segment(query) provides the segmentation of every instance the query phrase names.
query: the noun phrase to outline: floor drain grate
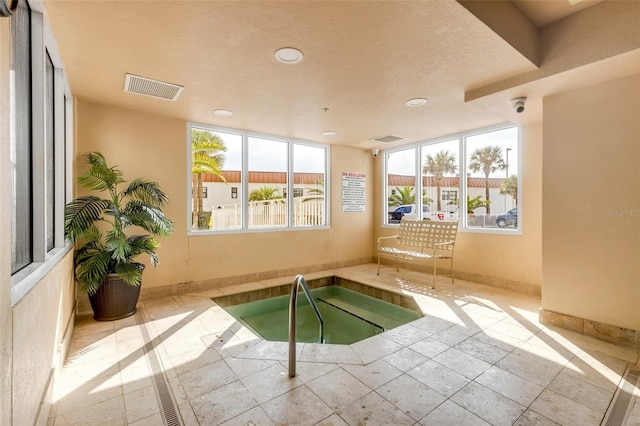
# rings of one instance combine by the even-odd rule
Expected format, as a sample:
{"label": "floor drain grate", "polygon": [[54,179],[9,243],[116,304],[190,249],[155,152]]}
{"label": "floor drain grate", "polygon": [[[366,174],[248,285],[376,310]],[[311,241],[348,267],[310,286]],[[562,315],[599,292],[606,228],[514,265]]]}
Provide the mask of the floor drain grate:
{"label": "floor drain grate", "polygon": [[623,426],[629,416],[634,396],[638,394],[639,389],[640,369],[629,364],[624,374],[614,396],[601,425],[606,426]]}
{"label": "floor drain grate", "polygon": [[182,422],[177,410],[173,395],[168,385],[165,377],[154,349],[154,344],[150,337],[147,327],[139,308],[136,317],[137,323],[141,326],[141,330],[145,344],[143,348],[147,356],[149,367],[153,375],[153,381],[160,408],[160,412],[163,419],[163,425],[168,426],[182,426]]}

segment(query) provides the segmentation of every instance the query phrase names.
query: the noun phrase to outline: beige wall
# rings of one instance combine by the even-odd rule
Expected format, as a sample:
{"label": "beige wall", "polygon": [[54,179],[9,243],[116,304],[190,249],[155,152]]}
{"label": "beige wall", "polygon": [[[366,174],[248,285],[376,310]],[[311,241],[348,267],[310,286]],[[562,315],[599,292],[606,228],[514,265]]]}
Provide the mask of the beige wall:
{"label": "beige wall", "polygon": [[[156,181],[167,194],[170,202],[164,210],[167,216],[173,220],[176,231],[169,237],[160,239],[161,246],[158,252],[161,261],[157,268],[147,267],[144,276],[144,286],[160,286],[186,282],[188,278],[188,240],[186,234],[186,182],[184,178],[186,171],[186,132],[185,121],[146,114],[77,101],[76,106],[76,142],[74,164],[76,177],[88,170],[82,155],[87,152],[98,151],[105,155],[108,165],[121,167],[126,181],[141,177]],[[148,265],[148,258],[141,258]],[[74,191],[80,190],[75,184]]]}
{"label": "beige wall", "polygon": [[[522,126],[522,180],[523,181],[521,215],[523,235],[484,234],[468,232],[458,232],[454,265],[454,271],[469,274],[470,279],[504,287],[509,287],[531,291],[539,291],[541,284],[541,235],[542,231],[541,214],[542,188],[542,122]],[[396,234],[396,227],[381,227],[383,216],[381,194],[376,193],[376,236]],[[382,186],[382,160],[380,156],[376,165],[376,189]]]}
{"label": "beige wall", "polygon": [[[542,303],[544,309],[640,331],[640,205],[640,74],[583,89],[544,98],[543,219],[544,229],[542,247],[543,298]],[[597,200],[601,197],[614,201],[605,205]]]}
{"label": "beige wall", "polygon": [[[121,166],[126,180],[142,177],[158,181],[170,198],[170,203],[164,212],[175,221],[175,232],[169,237],[161,239],[160,264],[156,269],[150,268],[145,269],[143,288],[156,287],[213,280],[223,277],[243,276],[278,271],[289,271],[292,275],[297,269],[367,258],[372,255],[372,217],[370,213],[373,206],[372,158],[368,151],[337,146],[331,148],[331,190],[332,196],[331,215],[332,229],[187,236],[187,160],[186,121],[78,101],[77,106],[77,123],[76,172],[80,173],[87,168],[80,158],[83,153],[95,150],[102,151],[110,164]],[[365,213],[341,213],[341,171],[364,172],[367,177],[367,204]]]}
{"label": "beige wall", "polygon": [[[73,277],[73,255],[71,251],[60,262],[18,303],[13,308],[13,390],[12,395],[13,425],[33,425],[38,419],[38,424],[46,424],[52,401],[52,393],[57,379],[60,375],[72,333],[75,301],[75,293]],[[39,407],[42,398],[45,405]],[[39,413],[39,418],[34,417]]]}

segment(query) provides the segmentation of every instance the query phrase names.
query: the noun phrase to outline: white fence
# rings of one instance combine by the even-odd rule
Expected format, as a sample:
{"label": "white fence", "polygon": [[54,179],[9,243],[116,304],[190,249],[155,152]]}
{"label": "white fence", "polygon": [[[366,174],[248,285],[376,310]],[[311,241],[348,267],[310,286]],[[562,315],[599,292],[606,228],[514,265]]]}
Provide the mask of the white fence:
{"label": "white fence", "polygon": [[[283,227],[288,226],[288,204],[283,198],[278,200],[256,201],[248,203],[248,228],[254,228]],[[312,226],[325,224],[325,206],[324,197],[311,198],[305,197],[296,197],[294,201],[293,226]],[[220,206],[212,209],[212,215],[210,225],[210,229],[238,229],[242,227],[242,207],[239,203]]]}

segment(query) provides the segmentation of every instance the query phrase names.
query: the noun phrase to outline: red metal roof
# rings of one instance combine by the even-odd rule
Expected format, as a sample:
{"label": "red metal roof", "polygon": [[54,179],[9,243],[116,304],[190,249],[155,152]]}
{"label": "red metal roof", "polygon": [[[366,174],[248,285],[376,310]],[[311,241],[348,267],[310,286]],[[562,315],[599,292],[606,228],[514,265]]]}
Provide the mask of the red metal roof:
{"label": "red metal roof", "polygon": [[[415,186],[415,176],[388,174],[388,185],[394,187]],[[450,177],[444,177],[441,182],[441,187],[459,187],[459,176],[452,176]],[[485,187],[485,178],[479,177],[467,177],[468,187]],[[422,185],[428,187],[436,187],[437,185],[435,177],[431,176],[423,176],[422,181]],[[500,188],[505,178],[489,178],[489,188]]]}
{"label": "red metal roof", "polygon": [[[253,183],[276,184],[285,184],[287,175],[286,172],[271,172],[249,171],[249,182]],[[316,184],[321,181],[324,182],[324,173],[306,173],[298,172],[294,174],[294,184]],[[241,183],[241,171],[223,171],[222,176],[226,179],[227,183]],[[203,182],[223,182],[216,175],[209,173],[202,173]]]}
{"label": "red metal roof", "polygon": [[[253,183],[276,184],[286,184],[286,172],[271,172],[251,171],[249,174],[249,182]],[[294,184],[315,184],[320,181],[324,181],[324,174],[320,173],[304,173],[298,172],[294,174]],[[415,176],[388,174],[388,185],[394,187],[415,186]],[[240,183],[241,179],[241,171],[223,171],[222,174],[228,183]],[[467,177],[468,187],[472,187],[485,188],[485,178],[481,177]],[[459,177],[453,176],[451,177],[444,177],[442,181],[442,187],[459,187]],[[423,181],[422,185],[426,187],[436,187],[436,179],[432,176],[423,176]],[[489,188],[500,188],[505,178],[489,178]],[[203,182],[223,182],[218,177],[210,173],[203,173]]]}

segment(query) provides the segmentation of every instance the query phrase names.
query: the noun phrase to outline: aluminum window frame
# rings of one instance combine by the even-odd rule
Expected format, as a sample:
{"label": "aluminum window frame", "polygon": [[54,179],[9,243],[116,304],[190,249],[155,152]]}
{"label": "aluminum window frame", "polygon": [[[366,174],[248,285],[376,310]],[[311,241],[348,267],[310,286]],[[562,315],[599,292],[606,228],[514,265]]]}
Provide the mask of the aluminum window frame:
{"label": "aluminum window frame", "polygon": [[[491,227],[483,228],[468,225],[467,202],[459,202],[460,232],[502,235],[523,235],[524,212],[523,199],[523,171],[522,126],[514,123],[502,123],[495,125],[466,131],[431,139],[423,140],[410,144],[398,146],[385,150],[381,153],[384,160],[382,166],[382,179],[383,183],[381,191],[382,195],[381,205],[382,217],[382,227],[396,228],[400,225],[393,223],[388,223],[389,212],[388,203],[389,194],[388,187],[388,159],[391,154],[415,148],[415,194],[422,194],[422,180],[421,147],[454,140],[458,140],[458,167],[459,173],[458,200],[466,200],[468,192],[466,183],[468,175],[467,150],[466,138],[482,134],[513,128],[517,129],[517,163],[518,167],[517,182],[518,192],[516,200],[518,211],[518,225],[514,228],[497,228]],[[421,197],[416,196],[416,205],[422,205]]]}
{"label": "aluminum window frame", "polygon": [[[193,128],[240,135],[242,139],[242,159],[241,182],[238,186],[241,194],[239,198],[242,209],[242,227],[234,229],[217,229],[197,230],[192,228],[192,210],[191,199],[187,199],[185,211],[187,232],[187,236],[199,236],[229,234],[296,231],[326,229],[331,229],[331,195],[329,189],[331,185],[331,146],[327,144],[280,136],[212,125],[204,123],[188,122],[186,128],[187,163],[185,172],[189,195],[192,182],[192,167],[191,136]],[[249,183],[249,138],[257,138],[287,143],[287,180],[286,184],[287,192],[288,217],[286,226],[260,227],[249,227],[248,213]],[[325,196],[324,202],[325,220],[322,225],[295,225],[293,217],[294,179],[294,145],[302,145],[324,149],[325,154],[324,158]]]}
{"label": "aluminum window frame", "polygon": [[[48,22],[42,2],[34,0],[26,1],[31,10],[31,78],[32,86],[31,97],[32,133],[31,137],[32,157],[32,206],[33,212],[31,221],[32,239],[32,262],[11,275],[11,297],[12,305],[16,304],[56,266],[73,247],[64,237],[64,209],[67,200],[71,199],[73,192],[72,178],[74,113],[73,97],[56,41]],[[54,89],[53,110],[54,121],[53,142],[53,153],[47,152],[46,135],[46,54],[50,57],[53,68]],[[54,165],[52,203],[47,203],[46,189],[47,185],[46,160],[48,154],[54,157]],[[47,220],[47,211],[54,208],[53,217],[53,248],[47,249]]]}

